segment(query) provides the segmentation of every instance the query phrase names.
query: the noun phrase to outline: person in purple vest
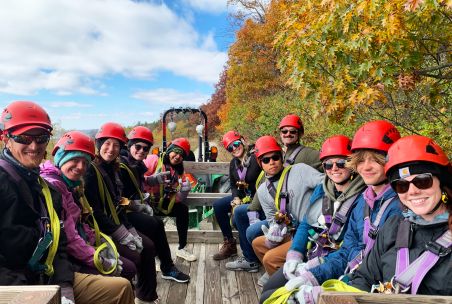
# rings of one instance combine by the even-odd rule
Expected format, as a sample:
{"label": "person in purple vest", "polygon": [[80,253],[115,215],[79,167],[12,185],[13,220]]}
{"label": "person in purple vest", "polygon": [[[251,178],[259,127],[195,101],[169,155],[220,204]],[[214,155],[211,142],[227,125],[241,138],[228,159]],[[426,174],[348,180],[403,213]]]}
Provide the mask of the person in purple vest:
{"label": "person in purple vest", "polygon": [[[251,151],[252,147],[248,146],[242,136],[236,131],[231,130],[224,134],[222,142],[225,149],[230,153],[233,158],[230,162],[229,176],[231,189],[231,195],[217,200],[213,203],[214,213],[223,235],[224,239],[224,243],[219,252],[213,255],[213,260],[222,260],[237,255],[237,249],[236,240],[233,236],[232,232],[231,221],[229,213],[233,216],[233,211],[237,206],[250,203],[256,191],[256,181],[261,171],[255,155]],[[240,235],[240,242],[246,241],[245,231],[239,231]]]}
{"label": "person in purple vest", "polygon": [[450,161],[439,145],[426,136],[412,135],[401,138],[389,149],[385,171],[391,186],[398,196],[403,206],[403,219],[397,218],[392,218],[387,221],[378,236],[372,251],[367,255],[362,264],[353,275],[351,285],[365,291],[388,293],[401,293],[435,295],[452,295],[452,279],[450,272],[452,261],[452,234],[448,228],[448,220],[449,214],[447,210],[452,193],[452,174]]}
{"label": "person in purple vest", "polygon": [[[327,280],[336,279],[345,274],[344,280],[348,281],[348,277],[357,268],[373,246],[378,230],[390,216],[400,216],[401,212],[397,195],[391,188],[384,172],[385,158],[389,147],[400,138],[400,134],[393,124],[383,120],[367,122],[358,129],[354,136],[351,149],[352,153],[348,166],[353,171],[358,173],[364,181],[367,187],[359,198],[350,216],[349,220],[341,247],[337,250],[320,259],[316,259],[318,265],[304,264],[297,266],[297,276],[286,282],[285,287],[289,292],[299,288],[291,297],[292,303],[302,304],[315,302],[321,289],[320,285]],[[283,285],[280,280],[275,282],[270,278],[264,288],[261,298],[261,303],[271,295],[275,290]]]}

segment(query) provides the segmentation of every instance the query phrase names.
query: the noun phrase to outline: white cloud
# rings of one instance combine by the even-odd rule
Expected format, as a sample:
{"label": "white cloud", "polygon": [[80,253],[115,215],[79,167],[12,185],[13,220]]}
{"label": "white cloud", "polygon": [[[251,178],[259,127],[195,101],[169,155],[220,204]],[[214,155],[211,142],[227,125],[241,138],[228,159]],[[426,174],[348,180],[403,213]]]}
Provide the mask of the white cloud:
{"label": "white cloud", "polygon": [[210,95],[200,93],[188,92],[180,92],[173,89],[161,88],[159,89],[136,92],[133,97],[147,102],[151,104],[164,104],[172,106],[199,106],[207,101],[210,97]]}
{"label": "white cloud", "polygon": [[[0,12],[0,40],[2,44],[0,51],[0,93],[27,95],[35,94],[40,90],[47,90],[60,95],[76,93],[103,95],[105,89],[102,84],[103,77],[119,75],[131,78],[150,79],[159,71],[168,71],[178,75],[209,84],[215,84],[227,58],[226,53],[218,51],[211,33],[206,37],[201,37],[190,23],[178,16],[165,5],[151,2],[138,2],[123,0],[100,1],[96,0],[16,0],[3,2]],[[209,1],[190,0],[200,6]],[[219,6],[213,1],[210,6]]]}
{"label": "white cloud", "polygon": [[77,102],[65,101],[57,101],[55,102],[49,102],[49,106],[55,108],[62,108],[60,107],[69,108],[75,108],[73,107],[80,108],[86,108],[93,107],[93,105],[87,104],[82,104]]}
{"label": "white cloud", "polygon": [[225,12],[227,9],[227,0],[183,0],[184,2],[195,9],[208,12],[215,13]]}

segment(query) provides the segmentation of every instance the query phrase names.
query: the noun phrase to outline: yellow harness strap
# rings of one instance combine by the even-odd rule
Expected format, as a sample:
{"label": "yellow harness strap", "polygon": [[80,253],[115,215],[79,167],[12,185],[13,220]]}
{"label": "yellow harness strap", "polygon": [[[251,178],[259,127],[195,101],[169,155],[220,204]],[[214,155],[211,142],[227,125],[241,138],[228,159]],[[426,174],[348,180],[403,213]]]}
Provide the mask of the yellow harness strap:
{"label": "yellow harness strap", "polygon": [[[290,165],[284,168],[279,180],[278,183],[275,196],[275,205],[277,210],[279,211],[280,209],[280,195],[282,187],[284,183],[285,178],[288,172],[291,170],[292,166]],[[287,206],[286,207],[287,209]]]}
{"label": "yellow harness strap", "polygon": [[295,289],[291,291],[287,290],[285,286],[279,288],[273,293],[272,293],[270,297],[265,300],[263,304],[283,304],[287,303],[288,298],[289,300],[290,295],[298,291],[298,288]]}
{"label": "yellow harness strap", "polygon": [[[97,223],[94,217],[92,209],[83,192],[81,189],[79,189],[80,199],[79,199],[81,204],[84,209],[89,210],[93,223],[95,234],[96,249],[94,255],[94,264],[100,273],[106,275],[113,273],[116,268],[118,261],[119,255],[116,247],[114,243],[110,237],[101,232]],[[115,255],[115,262],[111,269],[105,270],[103,266],[99,257],[99,254],[102,250],[107,249],[108,244],[112,248]],[[101,237],[107,242],[101,243]]]}
{"label": "yellow harness strap", "polygon": [[[168,208],[166,209],[163,208],[164,196],[164,186],[162,183],[159,188],[159,192],[160,196],[159,201],[157,205],[157,209],[162,213],[167,216],[171,212],[176,200],[176,193],[172,194],[170,197],[170,201],[168,205]],[[156,173],[163,172],[164,167],[163,164],[163,156],[166,154],[164,153],[163,152],[158,161],[158,163],[155,171]],[[152,197],[153,201],[156,198]]]}
{"label": "yellow harness strap", "polygon": [[347,292],[364,293],[366,292],[351,286],[340,280],[335,279],[331,279],[326,281],[321,286],[323,291],[328,291]]}
{"label": "yellow harness strap", "polygon": [[93,162],[92,165],[95,170],[97,178],[99,191],[101,198],[101,200],[104,206],[104,212],[106,213],[105,205],[106,207],[105,200],[106,200],[110,210],[110,212],[116,225],[120,225],[120,222],[112,199],[110,194],[107,189],[105,182],[99,170]]}
{"label": "yellow harness strap", "polygon": [[50,190],[46,182],[40,177],[38,178],[39,184],[43,187],[42,192],[44,196],[48,213],[50,220],[50,229],[52,233],[52,243],[49,250],[45,263],[46,268],[45,275],[52,276],[54,272],[53,263],[54,258],[56,254],[59,243],[60,231],[60,224],[58,216],[53,206],[53,201],[51,195]]}
{"label": "yellow harness strap", "polygon": [[128,173],[131,180],[136,190],[140,197],[141,203],[143,203],[143,200],[144,198],[140,188],[138,184],[138,182],[135,176],[131,170],[126,164],[122,163],[120,163],[120,168],[121,168],[125,169]]}
{"label": "yellow harness strap", "polygon": [[262,169],[256,181],[255,187],[256,189],[257,190],[263,181],[264,175],[265,177],[265,173]]}

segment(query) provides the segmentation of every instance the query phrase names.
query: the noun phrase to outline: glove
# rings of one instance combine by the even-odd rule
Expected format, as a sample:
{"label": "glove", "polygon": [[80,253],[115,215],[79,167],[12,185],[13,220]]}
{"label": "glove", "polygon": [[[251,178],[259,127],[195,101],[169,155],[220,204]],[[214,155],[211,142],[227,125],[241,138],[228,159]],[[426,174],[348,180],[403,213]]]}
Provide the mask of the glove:
{"label": "glove", "polygon": [[145,177],[145,181],[147,185],[152,186],[163,184],[169,182],[169,180],[167,180],[167,177],[170,176],[170,172],[168,171],[164,171],[166,172],[161,172],[154,174],[150,176]]}
{"label": "glove", "polygon": [[151,216],[153,216],[153,211],[152,207],[146,204],[141,202],[141,200],[131,200],[128,206],[128,210],[135,212],[137,212],[147,214]]}
{"label": "glove", "polygon": [[280,224],[272,223],[269,228],[264,225],[260,226],[266,238],[265,243],[266,247],[271,249],[281,244],[287,232],[287,228],[285,224]]}
{"label": "glove", "polygon": [[316,304],[319,295],[322,290],[320,286],[312,286],[304,285],[299,288],[299,290],[295,293],[294,297],[296,300],[298,304]]}
{"label": "glove", "polygon": [[182,179],[180,179],[179,182],[180,186],[181,184],[180,192],[189,192],[191,189],[191,185],[190,181],[186,180],[187,181],[182,181]]}
{"label": "glove", "polygon": [[134,243],[135,243],[137,249],[136,249],[140,254],[143,249],[143,244],[142,239],[139,235],[135,228],[134,229],[133,227],[129,229],[129,232],[133,235],[134,239]]}
{"label": "glove", "polygon": [[127,229],[124,225],[121,225],[117,230],[112,233],[111,237],[122,245],[127,246],[130,250],[134,251],[138,250],[135,242],[135,238]]}
{"label": "glove", "polygon": [[286,256],[286,260],[283,267],[283,273],[286,279],[289,280],[296,277],[296,276],[295,272],[299,269],[296,267],[300,264],[305,264],[303,263],[302,262],[303,256],[300,252],[293,250],[289,250]]}
{"label": "glove", "polygon": [[312,286],[319,286],[317,279],[313,276],[311,272],[307,271],[305,272],[299,276],[289,280],[288,281],[285,285],[286,289],[289,291],[291,291],[295,289],[305,285]]}
{"label": "glove", "polygon": [[252,225],[260,221],[259,217],[259,213],[256,211],[248,211],[247,213],[249,221],[249,224]]}
{"label": "glove", "polygon": [[242,202],[240,198],[238,197],[234,197],[230,204],[231,204],[232,209],[233,208],[237,206],[242,204]]}
{"label": "glove", "polygon": [[75,304],[74,301],[71,300],[66,298],[66,297],[63,296],[61,299],[61,304]]}
{"label": "glove", "polygon": [[71,285],[67,283],[63,283],[61,286],[61,303],[68,304],[75,304],[75,299],[73,289]]}
{"label": "glove", "polygon": [[115,254],[113,250],[109,245],[107,248],[103,250],[99,253],[99,257],[103,267],[102,267],[104,271],[111,270],[112,266],[116,264],[115,270],[109,275],[116,276],[120,276],[121,273],[123,269],[122,264],[123,266],[123,262],[119,259],[119,255],[118,257],[117,264]]}

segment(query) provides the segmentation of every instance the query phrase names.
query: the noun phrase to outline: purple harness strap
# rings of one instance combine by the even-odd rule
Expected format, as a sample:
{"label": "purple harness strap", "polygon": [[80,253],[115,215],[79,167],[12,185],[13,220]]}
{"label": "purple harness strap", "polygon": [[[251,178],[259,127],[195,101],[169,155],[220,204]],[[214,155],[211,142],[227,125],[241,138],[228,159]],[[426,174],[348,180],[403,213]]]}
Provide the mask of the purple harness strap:
{"label": "purple harness strap", "polygon": [[426,250],[414,261],[410,265],[409,260],[409,249],[406,247],[399,248],[397,252],[396,271],[393,281],[393,286],[400,286],[400,292],[406,292],[411,286],[411,294],[417,294],[418,289],[424,277],[437,262],[439,258],[447,255],[451,252],[452,240],[452,234],[450,230],[447,230],[435,241],[426,244]]}
{"label": "purple harness strap", "polygon": [[358,194],[355,195],[344,202],[343,202],[332,218],[330,217],[332,216],[325,216],[325,221],[327,224],[331,224],[331,225],[328,230],[329,235],[333,235],[339,232],[342,228],[346,222],[350,212],[352,206]]}
{"label": "purple harness strap", "polygon": [[283,182],[282,188],[282,192],[280,194],[280,211],[282,214],[286,214],[286,208],[288,201],[287,186],[287,182],[290,171],[290,168],[287,172]]}
{"label": "purple harness strap", "polygon": [[300,151],[305,147],[301,145],[294,149],[294,150],[289,157],[285,159],[284,164],[285,167],[289,165],[293,165],[295,161],[296,156],[298,155]]}
{"label": "purple harness strap", "polygon": [[245,166],[244,165],[242,169],[239,169],[237,166],[237,173],[239,177],[240,182],[241,181],[245,181],[245,179],[247,171],[247,167]]}

